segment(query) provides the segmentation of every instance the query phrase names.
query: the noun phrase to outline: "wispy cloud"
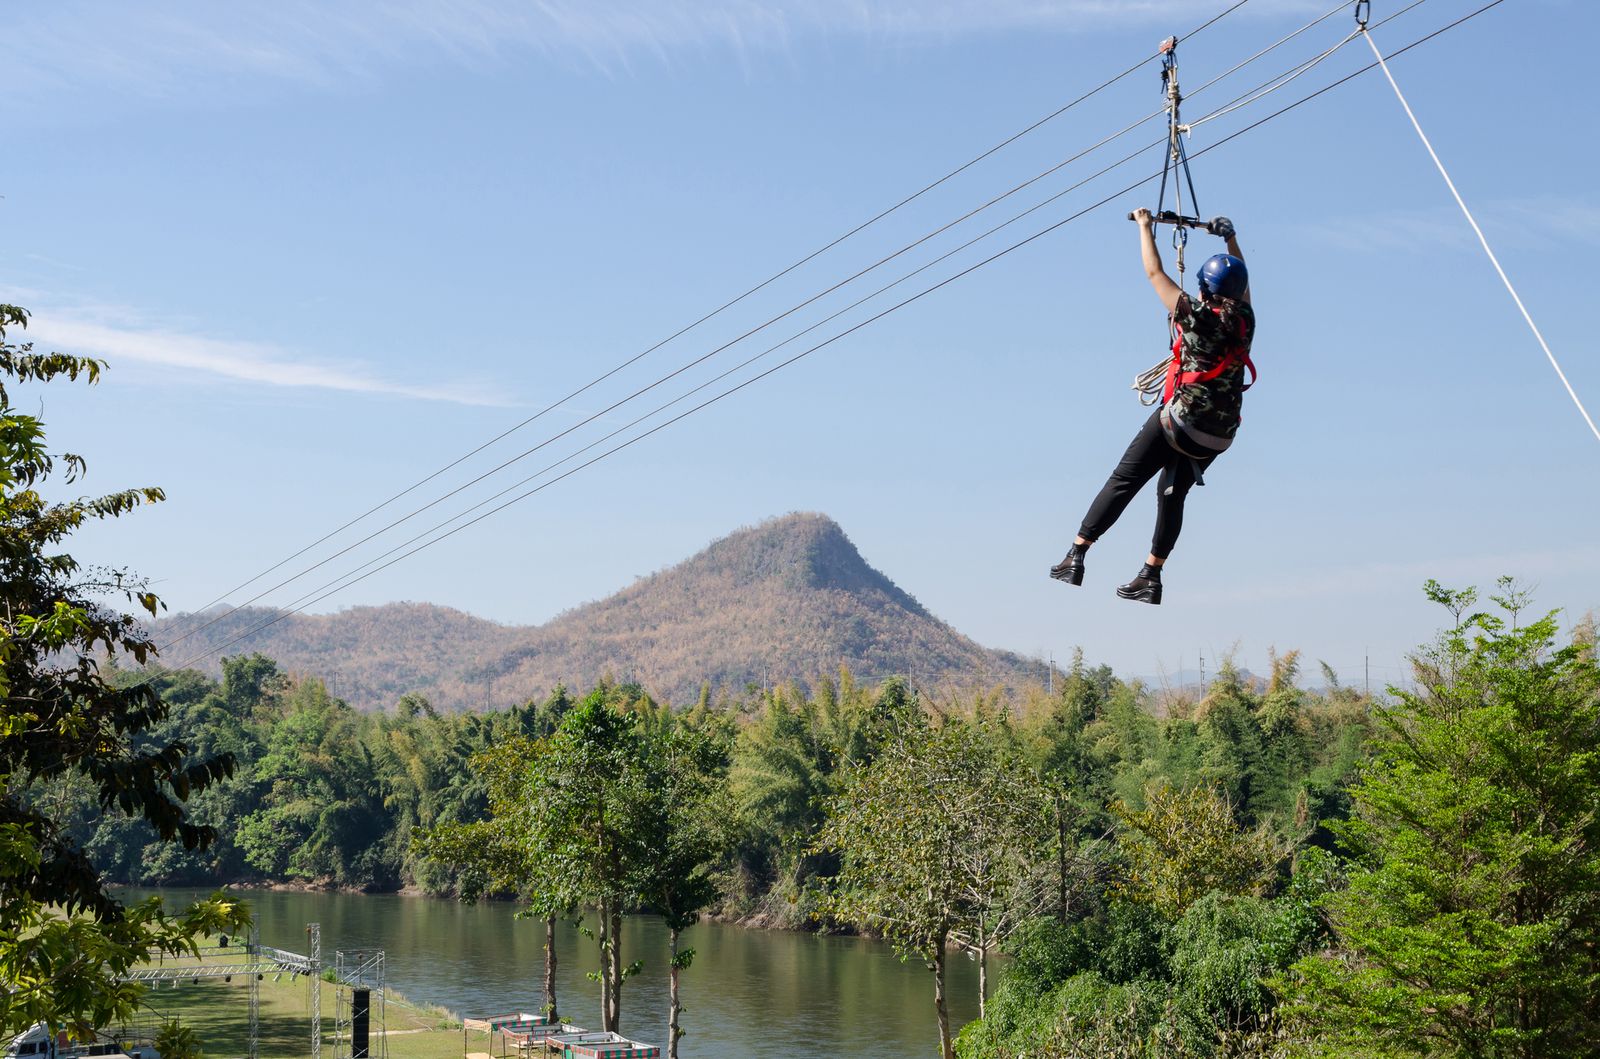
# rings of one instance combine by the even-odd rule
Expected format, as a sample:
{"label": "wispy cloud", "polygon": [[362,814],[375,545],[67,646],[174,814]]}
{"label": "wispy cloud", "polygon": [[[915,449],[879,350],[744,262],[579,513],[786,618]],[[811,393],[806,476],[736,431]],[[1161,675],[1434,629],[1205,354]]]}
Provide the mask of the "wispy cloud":
{"label": "wispy cloud", "polygon": [[168,370],[193,382],[234,381],[274,387],[292,387],[483,406],[504,406],[511,402],[489,387],[450,383],[417,385],[389,380],[358,365],[320,363],[265,344],[212,338],[168,328],[111,322],[91,316],[52,311],[44,316],[36,316],[27,335],[41,347],[105,358],[113,364],[134,363]]}
{"label": "wispy cloud", "polygon": [[[1442,205],[1424,210],[1389,211],[1304,226],[1303,232],[1307,239],[1335,248],[1358,250],[1381,250],[1414,253],[1443,249],[1476,250],[1479,243],[1459,210],[1447,200]],[[1543,249],[1562,244],[1590,244],[1600,237],[1600,206],[1588,200],[1548,197],[1531,198],[1505,198],[1469,204],[1495,247]],[[1440,197],[1448,196],[1441,182]]]}
{"label": "wispy cloud", "polygon": [[[114,89],[151,97],[192,96],[197,85],[264,80],[325,87],[369,79],[420,61],[483,64],[534,54],[615,72],[642,60],[668,61],[679,52],[718,46],[741,55],[786,49],[796,38],[817,33],[909,38],[1038,29],[1074,31],[1169,17],[1191,20],[1221,9],[1223,0],[1198,5],[1194,0],[390,0],[358,5],[329,4],[320,0],[155,0],[137,5],[68,3],[9,9],[1,23],[9,39],[28,42],[8,58],[10,93],[42,95]],[[1313,0],[1257,0],[1250,13],[1306,12]]]}

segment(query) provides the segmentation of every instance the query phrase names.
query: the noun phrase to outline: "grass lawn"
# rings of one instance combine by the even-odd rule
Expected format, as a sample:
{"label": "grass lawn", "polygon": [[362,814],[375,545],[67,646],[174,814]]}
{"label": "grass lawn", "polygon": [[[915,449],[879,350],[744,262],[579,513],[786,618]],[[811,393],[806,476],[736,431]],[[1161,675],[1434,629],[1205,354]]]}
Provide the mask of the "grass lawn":
{"label": "grass lawn", "polygon": [[[236,977],[230,984],[215,980],[153,988],[146,998],[151,1008],[165,1017],[175,1017],[198,1034],[209,1059],[234,1059],[248,1055],[249,1025],[248,984]],[[259,1056],[263,1059],[310,1059],[310,983],[306,978],[274,980],[270,972],[260,984],[259,1023]],[[463,1051],[460,1023],[442,1009],[417,1007],[391,993],[387,1004],[388,1056],[392,1059],[460,1059]],[[336,986],[320,981],[321,997],[322,1056],[327,1059],[335,1056]],[[474,1033],[471,1051],[483,1051],[486,1038]],[[382,1056],[376,1035],[372,1041],[372,1056]],[[377,1006],[374,1002],[373,1021],[376,1032]]]}

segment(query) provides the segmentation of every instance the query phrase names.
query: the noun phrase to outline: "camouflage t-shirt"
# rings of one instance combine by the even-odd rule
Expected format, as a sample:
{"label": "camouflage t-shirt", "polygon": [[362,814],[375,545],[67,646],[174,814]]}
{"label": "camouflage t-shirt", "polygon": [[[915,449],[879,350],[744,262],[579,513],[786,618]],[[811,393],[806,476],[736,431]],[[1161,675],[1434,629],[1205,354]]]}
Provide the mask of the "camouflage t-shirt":
{"label": "camouflage t-shirt", "polygon": [[[1236,321],[1225,330],[1217,310],[1192,300],[1186,292],[1179,297],[1173,320],[1182,333],[1180,372],[1205,372],[1214,368],[1232,348],[1242,342],[1247,352],[1254,335],[1255,319],[1250,304],[1242,302],[1235,303]],[[1173,414],[1187,427],[1221,438],[1233,438],[1240,423],[1243,392],[1248,378],[1242,360],[1211,380],[1178,387],[1168,405]]]}

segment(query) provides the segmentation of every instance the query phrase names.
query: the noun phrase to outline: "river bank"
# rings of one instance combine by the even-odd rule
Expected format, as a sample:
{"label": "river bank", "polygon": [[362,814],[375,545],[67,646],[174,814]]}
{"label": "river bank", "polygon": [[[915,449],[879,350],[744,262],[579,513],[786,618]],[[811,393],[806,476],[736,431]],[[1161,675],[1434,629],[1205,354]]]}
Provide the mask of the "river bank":
{"label": "river bank", "polygon": [[[452,902],[456,900],[453,895],[431,893],[415,885],[396,888],[358,887],[342,885],[331,879],[316,880],[238,880],[229,882],[168,888],[166,892],[187,892],[208,893],[218,889],[244,893],[255,891],[263,892],[344,895],[362,897],[385,897],[412,898]],[[704,921],[722,923],[747,929],[829,934],[875,938],[873,933],[819,922],[786,909],[773,910],[763,901],[755,910],[739,911],[714,908],[703,914]],[[489,895],[479,901],[483,904],[501,904],[516,908],[520,904],[513,896]],[[118,882],[112,885],[120,890],[131,892],[157,892],[137,884]],[[638,914],[650,915],[648,911]]]}
{"label": "river bank", "polygon": [[[312,985],[320,990],[322,1057],[336,1054],[338,991],[331,982],[270,976],[257,983],[259,991],[258,1050],[263,1059],[313,1059],[309,1014]],[[199,1035],[208,1056],[242,1056],[248,1054],[248,983],[203,980],[157,991],[150,996],[151,1008],[164,1017],[175,1018]],[[385,1034],[388,1059],[457,1059],[463,1052],[459,1021],[449,1013],[416,1004],[390,991],[385,1008]]]}
{"label": "river bank", "polygon": [[[937,1047],[931,975],[918,962],[901,962],[886,944],[861,937],[745,928],[711,921],[687,930],[683,943],[697,952],[683,978],[686,1037],[681,1048],[685,1059],[774,1059],[792,1054],[798,1041],[808,1049],[860,1055],[862,1034],[871,1033],[873,1054],[891,1059],[921,1059]],[[307,923],[320,923],[325,964],[334,964],[338,950],[384,948],[388,983],[417,1002],[469,1017],[510,1010],[536,1010],[542,1005],[543,923],[518,918],[516,904],[496,901],[470,906],[439,898],[276,889],[239,891],[254,908],[263,943],[304,953]],[[622,937],[625,961],[642,960],[641,974],[628,979],[623,990],[623,1032],[654,1044],[664,1041],[667,1013],[667,934],[656,917],[636,916],[625,920]],[[581,1025],[599,1025],[598,987],[586,975],[599,969],[595,943],[565,922],[558,927],[558,1000],[562,1017]],[[976,967],[970,960],[951,960],[949,989],[957,1025],[977,1016]],[[208,890],[168,890],[171,901],[192,899]],[[324,1019],[332,1020],[332,1006],[324,1003]]]}

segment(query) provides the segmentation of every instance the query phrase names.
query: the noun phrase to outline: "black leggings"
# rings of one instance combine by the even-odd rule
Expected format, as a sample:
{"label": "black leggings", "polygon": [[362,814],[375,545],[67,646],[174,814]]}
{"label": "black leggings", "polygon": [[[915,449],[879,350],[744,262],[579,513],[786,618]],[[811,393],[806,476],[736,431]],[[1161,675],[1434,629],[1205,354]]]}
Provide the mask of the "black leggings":
{"label": "black leggings", "polygon": [[[1196,480],[1191,459],[1173,448],[1165,437],[1158,408],[1143,425],[1090,507],[1079,530],[1080,535],[1091,542],[1097,540],[1112,527],[1132,499],[1151,478],[1171,466],[1175,472],[1171,496],[1158,494],[1155,528],[1150,552],[1159,559],[1166,559],[1176,542],[1182,527],[1185,497]],[[1214,454],[1196,461],[1203,472],[1217,458]]]}

